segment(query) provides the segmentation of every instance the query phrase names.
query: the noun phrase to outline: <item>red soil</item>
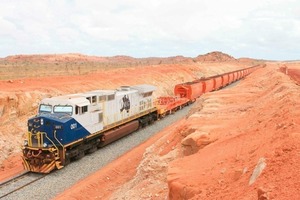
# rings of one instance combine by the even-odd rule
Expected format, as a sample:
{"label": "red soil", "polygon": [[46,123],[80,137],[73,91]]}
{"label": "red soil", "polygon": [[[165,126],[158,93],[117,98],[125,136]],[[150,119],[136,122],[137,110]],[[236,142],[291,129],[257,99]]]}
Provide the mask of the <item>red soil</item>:
{"label": "red soil", "polygon": [[287,72],[288,77],[289,76],[299,84],[300,84],[300,69],[288,69]]}
{"label": "red soil", "polygon": [[10,178],[15,176],[23,172],[24,170],[24,168],[22,164],[21,154],[19,153],[17,153],[10,156],[5,160],[3,162],[0,167],[0,182],[10,179]]}
{"label": "red soil", "polygon": [[[81,181],[58,196],[57,199],[226,199],[300,199],[300,131],[300,106],[299,102],[300,88],[296,83],[298,71],[300,67],[300,63],[273,63],[269,62],[266,68],[259,69],[241,81],[236,86],[203,95],[192,107],[189,115],[184,119],[167,128],[144,143],[133,149],[92,175]],[[22,86],[22,92],[36,90],[44,95],[77,92],[99,88],[113,88],[117,85],[147,83],[159,85],[158,96],[172,93],[172,86],[181,81],[187,81],[204,74],[198,72],[211,75],[240,68],[242,64],[233,64],[231,61],[216,65],[212,64],[182,66],[184,65],[170,65],[159,67],[138,68],[126,69],[88,76],[72,77],[59,77],[39,79],[16,81],[9,83],[0,83],[0,88],[13,85],[17,87],[4,89],[8,92],[16,92]],[[291,70],[287,75],[277,70],[285,64]],[[8,111],[14,107],[5,104]],[[3,175],[10,167],[2,169]],[[6,112],[1,116],[9,116]],[[23,115],[24,120],[29,115]],[[136,74],[140,75],[136,81]]]}

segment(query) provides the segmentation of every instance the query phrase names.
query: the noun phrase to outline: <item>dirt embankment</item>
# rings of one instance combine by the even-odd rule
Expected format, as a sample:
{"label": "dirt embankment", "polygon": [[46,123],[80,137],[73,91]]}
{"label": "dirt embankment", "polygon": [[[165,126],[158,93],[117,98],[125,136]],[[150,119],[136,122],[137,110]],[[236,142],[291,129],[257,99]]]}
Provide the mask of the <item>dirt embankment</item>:
{"label": "dirt embankment", "polygon": [[300,88],[287,76],[270,67],[255,72],[234,88],[206,95],[201,103],[201,111],[195,113],[189,117],[186,131],[181,136],[189,135],[182,140],[180,148],[182,153],[191,156],[184,156],[169,164],[168,176],[169,195],[170,199],[265,199],[299,199],[299,191],[300,145],[299,141],[300,137],[300,107],[299,100]]}
{"label": "dirt embankment", "polygon": [[300,84],[300,72],[299,65],[298,63],[290,62],[292,63],[284,64],[282,65],[279,70],[283,73],[287,75],[293,79],[293,81],[294,79],[299,86]]}
{"label": "dirt embankment", "polygon": [[[299,155],[300,149],[300,106],[299,102],[300,88],[290,77],[278,70],[281,65],[269,63],[266,68],[259,69],[240,82],[236,86],[203,95],[195,104],[188,117],[159,133],[155,137],[129,152],[103,169],[77,184],[56,198],[58,199],[96,199],[209,199],[300,199],[300,188],[300,159]],[[300,69],[300,64],[295,68]]]}
{"label": "dirt embankment", "polygon": [[[56,62],[76,64],[80,61],[82,70],[87,70],[90,68],[89,64],[91,61],[96,62],[97,60],[102,62],[100,58],[89,58],[76,55],[50,56],[21,56],[7,57],[6,62],[5,69],[0,66],[1,70],[8,70],[17,76],[21,66],[17,63],[25,63],[25,68],[32,67],[31,63],[35,63],[33,66],[40,64],[39,71],[43,72],[48,70],[49,77],[42,77],[15,79],[0,81],[0,152],[0,162],[2,164],[0,170],[0,178],[9,176],[8,170],[16,166],[22,169],[20,157],[21,146],[26,136],[27,124],[27,119],[35,115],[39,101],[44,98],[54,96],[65,94],[75,93],[98,89],[114,89],[124,85],[147,84],[157,85],[158,89],[154,96],[167,95],[173,94],[173,86],[178,83],[194,80],[196,78],[218,74],[253,65],[252,61],[244,63],[235,61],[225,62],[221,65],[218,63],[195,63],[195,62],[183,64],[163,64],[147,66],[146,65],[134,67],[120,68],[98,69],[94,73],[74,75],[78,68],[70,69],[59,76],[53,76],[54,69],[46,67],[50,65],[56,70]],[[131,58],[117,57],[111,63],[118,63]],[[182,57],[173,57],[171,61],[178,60],[182,60]],[[8,157],[18,154],[12,158],[2,163]],[[85,59],[89,59],[85,64]],[[13,65],[8,65],[11,61]]]}

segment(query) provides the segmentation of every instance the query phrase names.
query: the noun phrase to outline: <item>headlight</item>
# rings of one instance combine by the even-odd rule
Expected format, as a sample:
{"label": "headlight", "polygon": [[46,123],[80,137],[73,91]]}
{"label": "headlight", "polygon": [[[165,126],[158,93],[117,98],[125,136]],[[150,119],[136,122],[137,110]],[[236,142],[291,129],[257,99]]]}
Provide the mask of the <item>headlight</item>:
{"label": "headlight", "polygon": [[43,146],[44,147],[46,148],[47,147],[47,143],[44,143]]}
{"label": "headlight", "polygon": [[54,125],[54,129],[58,130],[61,129],[62,129],[62,125]]}
{"label": "headlight", "polygon": [[40,121],[41,125],[45,124],[44,123],[44,121],[42,117]]}
{"label": "headlight", "polygon": [[33,126],[33,123],[28,123],[28,126],[31,127]]}
{"label": "headlight", "polygon": [[28,140],[24,140],[24,146],[27,146],[28,144]]}

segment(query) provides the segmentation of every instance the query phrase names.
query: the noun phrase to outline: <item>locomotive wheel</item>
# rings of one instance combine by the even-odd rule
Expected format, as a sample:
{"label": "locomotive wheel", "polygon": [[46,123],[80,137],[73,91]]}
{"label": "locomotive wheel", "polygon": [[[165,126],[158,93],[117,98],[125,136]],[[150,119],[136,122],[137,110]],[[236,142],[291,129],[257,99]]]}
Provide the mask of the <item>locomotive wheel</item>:
{"label": "locomotive wheel", "polygon": [[77,156],[75,156],[75,160],[78,160],[84,157],[85,154],[84,151],[80,151],[82,152],[79,152]]}
{"label": "locomotive wheel", "polygon": [[68,163],[69,165],[71,160],[69,154],[70,153],[66,153],[66,156],[64,162],[64,166],[68,165]]}
{"label": "locomotive wheel", "polygon": [[139,120],[140,124],[140,128],[144,128],[147,124],[148,122],[147,118],[144,117]]}
{"label": "locomotive wheel", "polygon": [[149,121],[149,125],[154,123],[154,119],[151,117]]}
{"label": "locomotive wheel", "polygon": [[97,150],[97,146],[95,145],[93,145],[88,151],[88,153],[92,153],[96,151]]}

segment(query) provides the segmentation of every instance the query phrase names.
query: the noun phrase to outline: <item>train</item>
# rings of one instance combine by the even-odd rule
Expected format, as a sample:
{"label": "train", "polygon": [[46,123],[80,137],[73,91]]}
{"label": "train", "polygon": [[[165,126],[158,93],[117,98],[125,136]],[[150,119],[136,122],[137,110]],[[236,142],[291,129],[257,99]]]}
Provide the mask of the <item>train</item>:
{"label": "train", "polygon": [[255,66],[219,75],[200,79],[175,85],[173,96],[164,96],[153,99],[153,93],[156,90],[156,86],[146,84],[130,86],[122,86],[114,90],[96,90],[83,93],[71,94],[48,98],[43,99],[39,104],[37,114],[28,120],[28,126],[27,137],[22,147],[22,157],[24,168],[28,171],[39,173],[49,173],[54,170],[62,168],[67,165],[72,161],[82,158],[86,154],[91,153],[104,146],[154,122],[192,103],[203,94],[212,91],[220,89],[234,82],[243,78],[261,66]]}
{"label": "train", "polygon": [[205,78],[198,79],[191,82],[188,82],[175,85],[174,92],[175,96],[183,97],[187,98],[192,101],[194,101],[202,95],[202,94],[220,89],[227,86],[232,83],[243,78],[252,72],[259,67],[263,67],[265,65],[257,65],[252,67],[240,70],[233,71],[231,72]]}

